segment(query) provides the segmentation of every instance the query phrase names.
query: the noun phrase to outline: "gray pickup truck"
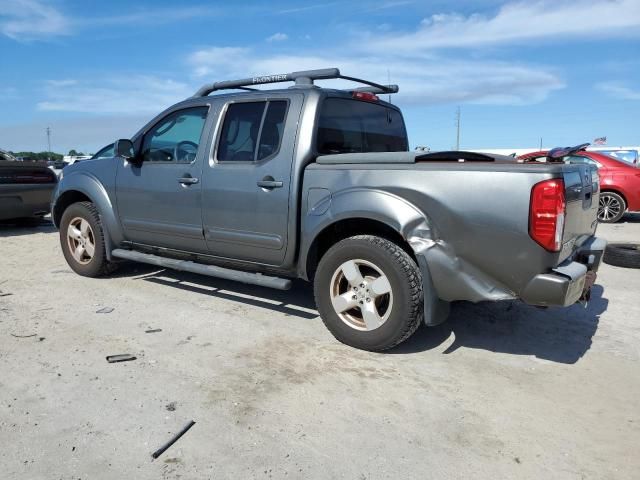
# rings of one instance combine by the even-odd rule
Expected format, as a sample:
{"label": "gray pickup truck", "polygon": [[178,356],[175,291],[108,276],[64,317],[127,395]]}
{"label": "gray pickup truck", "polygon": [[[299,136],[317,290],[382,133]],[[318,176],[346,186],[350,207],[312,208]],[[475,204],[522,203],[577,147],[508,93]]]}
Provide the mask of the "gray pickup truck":
{"label": "gray pickup truck", "polygon": [[[65,258],[75,273],[92,277],[107,274],[123,259],[280,289],[289,289],[293,277],[313,282],[317,307],[326,326],[337,339],[354,347],[374,351],[388,350],[408,338],[422,323],[433,326],[447,319],[450,302],[517,299],[537,306],[567,306],[587,299],[606,244],[595,236],[599,188],[598,172],[589,166],[558,163],[521,164],[510,158],[467,152],[410,152],[403,118],[398,108],[377,95],[397,92],[399,87],[343,76],[336,68],[219,82],[204,86],[192,97],[169,108],[148,123],[133,138],[114,142],[114,157],[88,160],[64,169],[51,206]],[[314,81],[338,78],[365,85],[347,90],[318,88]],[[263,90],[255,85],[293,81],[290,88]],[[241,92],[213,93],[233,89]]]}

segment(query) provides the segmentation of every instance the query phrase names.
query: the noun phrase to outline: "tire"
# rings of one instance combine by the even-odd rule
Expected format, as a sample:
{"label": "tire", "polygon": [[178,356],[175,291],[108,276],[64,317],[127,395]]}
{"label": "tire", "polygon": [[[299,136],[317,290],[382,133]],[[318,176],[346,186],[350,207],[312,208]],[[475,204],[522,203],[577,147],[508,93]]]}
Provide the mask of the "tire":
{"label": "tire", "polygon": [[609,191],[605,191],[600,193],[600,198],[598,212],[598,220],[602,223],[616,223],[622,218],[627,208],[626,202],[622,196],[614,192]]}
{"label": "tire", "polygon": [[[65,210],[62,216],[60,226],[60,243],[65,258],[69,266],[80,275],[88,277],[97,277],[105,275],[115,270],[114,264],[107,260],[105,248],[104,232],[97,209],[91,202],[79,202],[71,205]],[[78,232],[71,235],[72,229]]]}
{"label": "tire", "polygon": [[321,257],[314,279],[314,290],[317,307],[324,324],[338,341],[356,348],[371,351],[383,351],[394,347],[407,339],[416,331],[423,319],[423,288],[421,272],[409,254],[396,244],[383,238],[369,235],[349,237],[337,243]]}
{"label": "tire", "polygon": [[604,262],[610,265],[629,268],[640,268],[640,244],[627,244],[620,243],[616,244],[610,244],[606,247],[603,259]]}

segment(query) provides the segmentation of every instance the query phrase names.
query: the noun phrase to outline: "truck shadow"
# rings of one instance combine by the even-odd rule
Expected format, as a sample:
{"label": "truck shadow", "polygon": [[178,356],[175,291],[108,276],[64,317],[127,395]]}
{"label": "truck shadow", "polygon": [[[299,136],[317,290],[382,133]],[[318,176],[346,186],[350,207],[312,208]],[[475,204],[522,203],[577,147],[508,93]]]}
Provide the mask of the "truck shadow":
{"label": "truck shadow", "polygon": [[[181,272],[167,269],[158,271],[158,267],[151,267],[147,265],[149,272],[136,278],[149,282],[224,299],[236,301],[246,304],[305,319],[313,319],[318,318],[312,291],[309,284],[302,281],[294,281],[291,289],[287,291],[281,291],[268,288],[215,278],[211,278],[187,272]],[[121,274],[127,275],[126,268]]]}
{"label": "truck shadow", "polygon": [[[434,349],[446,342],[454,334],[454,342],[442,353],[453,354],[460,348],[471,348],[517,355],[532,355],[542,359],[567,364],[574,364],[589,350],[602,313],[607,309],[608,301],[603,295],[603,288],[596,284],[592,290],[592,296],[587,308],[577,305],[566,308],[537,309],[517,301],[473,303],[463,302],[453,303],[449,320],[436,327],[421,327],[408,341],[385,353],[390,354],[410,354]],[[319,319],[311,286],[304,281],[294,281],[290,291],[281,291],[183,272],[176,271],[140,264],[129,263],[122,266],[116,276],[129,276],[139,280],[263,308],[306,320]]]}
{"label": "truck shadow", "polygon": [[598,326],[600,315],[607,309],[608,301],[603,295],[603,287],[596,284],[592,289],[592,296],[587,308],[577,305],[566,308],[537,309],[517,301],[473,304],[466,302],[459,302],[452,305],[451,314],[448,320],[439,326],[428,328],[423,326],[411,339],[389,352],[393,354],[408,354],[432,349],[441,345],[454,335],[454,341],[442,354],[452,354],[460,348],[471,348],[518,355],[533,355],[539,358],[560,363],[575,364],[589,349]]}

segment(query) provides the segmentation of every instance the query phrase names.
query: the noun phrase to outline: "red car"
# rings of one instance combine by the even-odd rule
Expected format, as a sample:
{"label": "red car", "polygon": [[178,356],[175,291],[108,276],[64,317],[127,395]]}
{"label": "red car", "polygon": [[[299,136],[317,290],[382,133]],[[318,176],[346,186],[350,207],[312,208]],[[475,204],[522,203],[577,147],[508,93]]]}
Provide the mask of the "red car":
{"label": "red car", "polygon": [[[637,167],[600,153],[582,149],[577,151],[573,151],[561,160],[567,163],[588,163],[597,165],[600,179],[600,202],[598,212],[599,221],[605,223],[614,223],[620,220],[626,211],[640,211],[640,173]],[[530,161],[546,161],[548,151],[539,151],[517,157],[519,160]]]}

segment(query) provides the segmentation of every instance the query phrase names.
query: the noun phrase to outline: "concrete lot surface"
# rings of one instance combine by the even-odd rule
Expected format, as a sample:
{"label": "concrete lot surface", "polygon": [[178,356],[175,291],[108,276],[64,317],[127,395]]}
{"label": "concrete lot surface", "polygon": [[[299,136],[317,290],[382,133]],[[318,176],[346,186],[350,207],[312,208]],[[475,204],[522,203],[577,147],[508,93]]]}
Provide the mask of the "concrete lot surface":
{"label": "concrete lot surface", "polygon": [[[311,289],[301,282],[290,292],[280,292],[129,263],[107,279],[86,279],[72,273],[62,257],[55,228],[45,222],[33,227],[0,226],[0,478],[7,479],[285,479],[638,479],[640,472],[640,271],[603,265],[589,308],[535,309],[516,302],[497,304],[455,304],[449,322],[435,328],[419,330],[409,342],[386,354],[365,353],[336,343],[316,315]],[[599,226],[599,234],[610,240],[640,240],[640,214],[620,224]],[[154,462],[150,455],[191,419],[197,424]],[[136,361],[109,364],[106,355],[134,353]]]}

